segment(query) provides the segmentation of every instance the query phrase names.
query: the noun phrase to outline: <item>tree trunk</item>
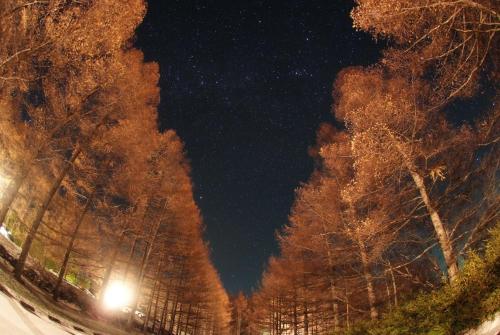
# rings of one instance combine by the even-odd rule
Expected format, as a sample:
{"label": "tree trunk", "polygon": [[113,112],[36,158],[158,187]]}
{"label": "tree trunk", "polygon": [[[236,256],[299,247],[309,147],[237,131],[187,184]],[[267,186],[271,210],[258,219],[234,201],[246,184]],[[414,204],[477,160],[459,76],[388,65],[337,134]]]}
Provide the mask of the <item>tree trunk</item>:
{"label": "tree trunk", "polygon": [[428,195],[423,178],[414,170],[410,168],[410,173],[415,184],[425,205],[430,217],[440,245],[443,253],[447,268],[448,277],[450,282],[455,281],[459,273],[458,266],[455,260],[452,244],[439,215],[437,211],[433,206]]}
{"label": "tree trunk", "polygon": [[346,326],[347,330],[350,330],[350,308],[349,295],[347,287],[347,285],[345,285],[345,289],[346,305]]}
{"label": "tree trunk", "polygon": [[309,328],[308,311],[308,307],[306,302],[304,305],[304,335],[309,335]]}
{"label": "tree trunk", "polygon": [[398,307],[397,289],[397,286],[394,274],[391,263],[389,261],[389,271],[391,276],[392,282],[394,299],[394,303],[395,307]]}
{"label": "tree trunk", "polygon": [[[153,334],[155,329],[157,318],[158,306],[161,295],[161,280],[160,280],[157,294],[155,302],[154,312],[153,313],[153,323],[151,329]],[[168,287],[166,287],[165,294],[165,298],[168,302]],[[160,324],[162,320],[160,318]]]}
{"label": "tree trunk", "polygon": [[170,287],[167,281],[166,294],[166,295],[162,310],[159,328],[158,333],[159,335],[164,330],[162,329],[166,329],[166,323],[168,315],[168,304],[170,296]]}
{"label": "tree trunk", "polygon": [[175,297],[175,303],[173,304],[172,313],[172,317],[169,324],[169,332],[173,333],[173,327],[174,327],[177,310],[178,304],[180,287],[182,283],[185,278],[184,271],[185,264],[183,263],[182,262],[177,285],[173,287],[176,291],[175,293],[174,291]]}
{"label": "tree trunk", "polygon": [[176,329],[175,333],[177,334],[175,335],[180,335],[180,331],[182,323],[183,309],[183,305],[181,302],[180,306],[178,315],[179,315],[177,324],[175,329]]}
{"label": "tree trunk", "polygon": [[[42,152],[46,145],[50,141],[42,141],[41,143],[29,158],[27,163],[20,167],[19,172],[15,178],[9,184],[8,189],[4,192],[4,196],[0,204],[0,227],[2,226],[5,220],[7,214],[22,185],[36,161],[40,156]],[[50,133],[49,139],[53,139],[55,135],[60,130],[73,118],[71,116],[66,122],[61,124],[53,129]],[[97,125],[96,130],[101,125]]]}
{"label": "tree trunk", "polygon": [[198,305],[195,318],[195,322],[193,330],[193,335],[197,335],[198,333],[199,323],[200,315],[200,311],[201,309]]}
{"label": "tree trunk", "polygon": [[157,292],[158,288],[156,278],[155,280],[152,289],[151,295],[149,301],[146,313],[145,320],[142,327],[142,332],[144,332],[148,330],[148,326],[151,315],[151,312],[153,307],[153,303],[155,299],[155,296],[157,296],[159,292]]}
{"label": "tree trunk", "polygon": [[[34,166],[37,159],[41,154],[46,145],[50,141],[46,141],[39,145],[33,155],[29,158],[29,162],[25,164],[20,168],[20,172],[17,176],[9,185],[9,187],[4,194],[4,197],[0,205],[0,227],[2,226],[5,220],[7,214],[19,190],[27,176],[28,176],[31,169]],[[48,138],[51,139],[55,138],[55,135],[71,121],[73,117],[77,118],[78,116],[76,112],[63,123],[54,128],[50,133]],[[103,123],[103,121],[107,115],[107,113],[98,124],[94,128],[89,136],[91,138],[93,137]]]}
{"label": "tree trunk", "polygon": [[178,302],[176,298],[174,305],[173,303],[172,313],[171,314],[172,316],[169,323],[169,327],[168,331],[171,333],[173,332],[175,321],[177,312]]}
{"label": "tree trunk", "polygon": [[[168,312],[168,299],[165,299],[162,310],[161,315],[159,327],[157,333],[157,334],[161,334],[163,333],[163,329],[166,329],[165,324],[166,326],[166,320]],[[154,328],[155,326],[153,323],[153,331],[154,333]]]}
{"label": "tree trunk", "polygon": [[138,238],[134,238],[134,241],[130,250],[130,251],[126,264],[125,270],[123,274],[123,281],[126,281],[128,276],[128,274],[135,252],[137,246]]}
{"label": "tree trunk", "polygon": [[73,247],[75,241],[82,223],[83,223],[85,217],[87,212],[90,207],[94,194],[93,192],[87,200],[86,204],[79,217],[77,220],[74,230],[69,243],[66,250],[62,265],[59,272],[57,281],[55,287],[53,291],[53,299],[56,300],[58,299],[59,291],[62,282],[66,272],[67,267]]}
{"label": "tree trunk", "polygon": [[21,187],[29,172],[29,168],[25,168],[22,172],[15,177],[8,185],[7,189],[3,192],[3,198],[0,204],[0,227],[2,227],[5,220],[8,212]]}
{"label": "tree trunk", "polygon": [[297,313],[297,309],[296,296],[294,300],[293,313],[293,335],[298,335],[298,326]]}
{"label": "tree trunk", "polygon": [[184,334],[187,334],[188,329],[189,325],[190,318],[192,309],[192,305],[190,303],[188,309],[188,310],[186,318],[186,323],[184,329]]}
{"label": "tree trunk", "polygon": [[369,264],[365,246],[363,241],[358,236],[357,238],[359,247],[362,264],[364,278],[366,282],[367,292],[370,309],[370,316],[372,320],[378,319],[378,312],[375,306],[376,302],[376,298],[373,286],[373,281],[371,273],[369,268]]}
{"label": "tree trunk", "polygon": [[447,268],[447,272],[450,283],[451,282],[455,281],[459,273],[458,266],[455,260],[452,244],[443,224],[439,214],[432,204],[425,185],[423,177],[418,173],[413,161],[399,141],[391,131],[389,135],[392,139],[397,149],[402,156],[407,169],[409,172],[416,186],[425,205],[438,238],[439,243],[442,250]]}
{"label": "tree trunk", "polygon": [[339,314],[338,303],[334,302],[333,304],[334,322],[334,330],[335,332],[338,331],[339,327]]}
{"label": "tree trunk", "polygon": [[269,324],[271,335],[276,335],[275,333],[274,318],[275,320],[274,305],[274,299],[272,299],[272,309],[270,315],[270,324]]}
{"label": "tree trunk", "polygon": [[241,317],[242,317],[241,313],[240,306],[238,306],[237,313],[237,320],[236,331],[236,335],[240,335],[241,333]]}
{"label": "tree trunk", "polygon": [[151,311],[156,291],[158,290],[158,295],[159,295],[161,286],[159,286],[160,278],[160,271],[163,260],[162,258],[158,263],[158,265],[156,273],[154,280],[151,296],[148,305],[145,321],[142,328],[143,332],[146,329],[149,322],[150,316]]}
{"label": "tree trunk", "polygon": [[23,244],[22,249],[14,270],[14,275],[16,279],[21,279],[22,274],[28,254],[39,227],[42,221],[43,217],[49,206],[51,201],[56,193],[64,178],[72,165],[81,152],[81,147],[77,146],[73,152],[69,161],[65,162],[64,166],[57,177],[52,184],[41,205],[36,211],[35,217],[31,223],[29,232]]}
{"label": "tree trunk", "polygon": [[[157,238],[160,226],[161,226],[161,220],[158,220],[154,234],[151,243],[147,242],[146,251],[142,260],[138,277],[137,283],[135,286],[134,295],[132,305],[132,312],[137,308],[139,293],[140,289],[141,290],[146,270],[149,259]],[[129,318],[128,323],[130,325],[132,320]]]}
{"label": "tree trunk", "polygon": [[389,312],[392,312],[392,301],[391,294],[387,277],[387,270],[384,274],[384,280],[386,287],[387,303],[389,308]]}
{"label": "tree trunk", "polygon": [[275,302],[274,298],[271,298],[271,331],[272,335],[276,335],[276,327],[275,325],[276,321]]}
{"label": "tree trunk", "polygon": [[216,328],[215,317],[213,317],[212,320],[212,327],[211,327],[212,329],[211,334],[213,335],[217,334],[216,331],[217,329]]}
{"label": "tree trunk", "polygon": [[137,307],[139,294],[139,290],[143,287],[142,286],[144,275],[146,262],[146,258],[149,256],[151,248],[147,242],[145,251],[141,261],[141,265],[139,274],[139,278],[137,280],[137,285],[135,285],[135,288],[133,296],[133,301],[131,307],[131,313],[129,316],[127,323],[128,326],[131,327]]}
{"label": "tree trunk", "polygon": [[277,324],[277,331],[279,335],[281,335],[282,331],[281,332],[282,326],[282,319],[281,304],[282,306],[281,299],[279,298],[277,299],[278,303],[278,307],[277,311],[278,315],[277,316],[278,321]]}
{"label": "tree trunk", "polygon": [[120,236],[113,248],[113,252],[110,259],[108,266],[104,275],[99,296],[99,303],[102,304],[102,300],[104,295],[104,291],[106,288],[108,284],[111,277],[112,272],[118,253],[120,247],[123,241],[123,239],[125,235],[125,228],[120,234]]}
{"label": "tree trunk", "polygon": [[327,250],[328,264],[330,269],[329,276],[330,291],[332,302],[332,309],[334,321],[334,327],[333,329],[335,333],[338,329],[339,323],[338,308],[338,304],[336,301],[337,297],[335,285],[333,278],[334,273],[333,258],[330,246],[330,243],[328,239],[328,234],[325,223],[322,221],[322,227],[324,238],[325,245]]}

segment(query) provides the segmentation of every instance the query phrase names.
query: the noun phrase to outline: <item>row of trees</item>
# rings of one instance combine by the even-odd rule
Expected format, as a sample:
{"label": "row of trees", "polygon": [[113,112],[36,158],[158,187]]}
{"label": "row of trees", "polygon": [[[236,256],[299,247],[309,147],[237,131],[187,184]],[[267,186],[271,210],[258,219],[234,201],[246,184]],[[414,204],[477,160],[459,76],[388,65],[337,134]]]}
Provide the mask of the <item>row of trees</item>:
{"label": "row of trees", "polygon": [[[111,281],[123,281],[133,287],[132,311],[144,310],[143,329],[159,333],[166,330],[174,334],[224,334],[229,319],[228,298],[210,261],[208,249],[203,240],[200,214],[193,200],[191,181],[182,143],[173,131],[158,132],[156,116],[159,97],[157,64],[144,62],[142,53],[130,46],[134,31],[146,12],[143,0],[66,1],[62,0],[37,1],[16,0],[0,2],[0,129],[0,168],[1,174],[0,225],[5,224],[21,247],[14,271],[19,280],[26,272],[26,267],[35,268],[37,263],[56,272],[50,287],[54,300],[63,297],[64,278],[78,282],[102,298],[104,289]],[[133,325],[135,313],[130,313],[128,324]]]}
{"label": "row of trees", "polygon": [[367,68],[349,68],[340,73],[335,83],[333,113],[341,126],[322,125],[318,131],[317,144],[310,152],[318,164],[310,180],[298,189],[288,225],[278,234],[281,256],[270,260],[259,290],[253,294],[246,307],[249,325],[245,332],[249,334],[324,334],[349,329],[354,322],[367,318],[378,319],[381,310],[391,310],[413,291],[433,289],[445,280],[453,283],[460,274],[460,265],[470,248],[480,247],[488,227],[498,220],[499,111],[497,90],[498,42],[497,32],[500,28],[499,3],[494,1],[442,1],[358,0],[352,15],[355,27],[389,40],[391,47],[385,51],[379,63]]}

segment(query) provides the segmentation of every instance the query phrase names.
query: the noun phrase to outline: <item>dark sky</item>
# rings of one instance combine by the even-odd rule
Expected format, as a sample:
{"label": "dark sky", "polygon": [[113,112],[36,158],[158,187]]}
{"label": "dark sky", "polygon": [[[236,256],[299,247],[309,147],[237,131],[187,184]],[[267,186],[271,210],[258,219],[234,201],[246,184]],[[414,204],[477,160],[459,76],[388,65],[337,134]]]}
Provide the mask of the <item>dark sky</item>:
{"label": "dark sky", "polygon": [[158,61],[161,71],[161,102],[159,112],[160,129],[174,128],[186,144],[187,155],[191,161],[196,200],[203,214],[207,239],[211,244],[212,258],[229,293],[241,290],[248,292],[257,287],[260,276],[269,256],[278,252],[274,232],[286,223],[296,187],[308,178],[314,167],[306,149],[314,143],[316,129],[321,122],[330,121],[331,87],[338,70],[351,65],[365,65],[375,62],[378,56],[378,48],[368,36],[354,31],[348,14],[353,4],[345,0],[229,1],[149,0],[148,13],[138,32],[136,45],[144,51],[147,60]]}

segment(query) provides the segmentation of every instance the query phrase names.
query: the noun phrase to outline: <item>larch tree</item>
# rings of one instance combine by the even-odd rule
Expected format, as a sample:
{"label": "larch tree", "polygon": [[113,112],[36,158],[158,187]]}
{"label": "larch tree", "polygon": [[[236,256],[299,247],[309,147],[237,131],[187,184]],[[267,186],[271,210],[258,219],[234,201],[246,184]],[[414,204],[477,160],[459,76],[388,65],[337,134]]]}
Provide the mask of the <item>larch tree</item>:
{"label": "larch tree", "polygon": [[425,0],[385,0],[381,1],[367,0],[356,0],[357,5],[352,12],[355,27],[371,33],[378,38],[388,38],[395,42],[396,47],[388,51],[382,62],[399,71],[409,67],[414,73],[430,78],[430,83],[433,87],[432,105],[440,105],[456,97],[473,95],[477,88],[478,79],[482,76],[492,80],[498,80],[498,33],[500,29],[500,5],[495,0],[465,0],[461,1]]}
{"label": "larch tree", "polygon": [[[16,1],[3,8],[2,19],[11,20],[12,24],[5,27],[17,27],[4,32],[0,36],[7,43],[2,43],[7,61],[1,69],[24,79],[18,84],[4,87],[2,91],[2,101],[9,102],[10,106],[19,112],[18,118],[31,126],[31,142],[25,144],[23,160],[18,163],[10,184],[3,197],[0,209],[0,222],[4,221],[7,212],[21,185],[38,159],[42,156],[51,142],[72,130],[75,137],[76,124],[90,121],[99,124],[100,117],[89,118],[89,109],[93,108],[96,93],[102,88],[106,88],[123,69],[112,55],[122,52],[121,48],[132,35],[134,27],[140,22],[144,8],[141,1],[131,1],[126,4],[132,11],[116,11],[111,2],[103,2],[87,7],[82,4],[67,4],[61,1],[34,2]],[[105,22],[114,20],[113,29],[109,29]],[[8,41],[15,40],[17,44],[12,46]]]}
{"label": "larch tree", "polygon": [[[498,102],[497,98],[499,9],[497,2],[487,0],[467,1],[432,1],[358,0],[352,14],[355,28],[369,32],[376,38],[390,41],[378,64],[365,68],[348,68],[339,74],[334,86],[332,111],[336,116],[338,131],[334,126],[322,125],[318,131],[317,145],[309,150],[317,163],[310,179],[298,189],[288,224],[278,236],[281,253],[279,258],[271,258],[259,290],[251,296],[249,312],[252,332],[318,334],[345,329],[366,316],[376,319],[380,309],[399,305],[398,297],[417,288],[428,289],[439,285],[441,271],[453,282],[459,275],[458,261],[472,245],[480,245],[486,231],[498,218]],[[485,103],[476,104],[478,97],[484,98]]]}
{"label": "larch tree", "polygon": [[226,334],[229,330],[229,299],[210,260],[208,248],[203,241],[201,216],[193,198],[190,170],[182,143],[173,130],[158,131],[157,119],[159,70],[157,64],[144,62],[143,53],[130,47],[134,32],[145,13],[145,3],[141,0],[71,2],[55,0],[33,1],[17,0],[0,4],[0,15],[4,24],[0,29],[0,111],[2,174],[8,182],[3,187],[0,205],[0,225],[9,217],[20,227],[15,239],[25,240],[15,270],[16,277],[21,277],[32,246],[37,246],[31,260],[50,260],[50,269],[59,271],[53,292],[55,298],[67,299],[63,289],[65,274],[83,273],[92,280],[93,290],[102,294],[110,279],[133,280],[136,294],[130,306],[132,310],[129,324],[134,324],[135,309],[148,309],[148,319],[141,327],[159,332],[206,334]]}
{"label": "larch tree", "polygon": [[[33,238],[52,198],[72,163],[78,156],[85,138],[94,136],[96,130],[106,122],[107,111],[99,116],[96,97],[103,90],[109,90],[110,86],[125,68],[115,55],[122,53],[122,48],[133,34],[133,30],[144,13],[144,7],[141,1],[124,2],[132,11],[116,11],[117,7],[112,2],[101,2],[92,6],[70,5],[54,1],[41,4],[31,4],[15,6],[4,14],[13,19],[20,15],[25,22],[28,35],[27,41],[41,39],[50,44],[50,48],[39,49],[36,54],[31,54],[35,68],[25,68],[28,72],[38,74],[23,92],[13,95],[24,115],[24,119],[31,123],[33,131],[48,130],[48,139],[66,134],[74,146],[60,170],[54,177],[53,183],[34,215],[30,233],[26,239],[15,274],[19,277]],[[2,221],[16,194],[29,172],[35,159],[47,148],[43,140],[40,145],[30,146],[31,154],[19,168],[3,198],[1,211]],[[16,57],[16,61],[8,62],[13,71],[20,72],[23,60]],[[113,19],[113,29],[108,29],[106,22]],[[38,20],[39,16],[45,19]]]}
{"label": "larch tree", "polygon": [[[451,125],[441,113],[427,111],[420,103],[418,96],[430,89],[421,80],[411,81],[401,77],[388,78],[378,69],[367,70],[351,69],[341,74],[337,82],[337,94],[336,116],[344,120],[353,138],[352,146],[358,182],[364,183],[361,187],[368,189],[374,185],[382,185],[390,190],[397,186],[403,190],[405,185],[411,185],[418,195],[431,221],[445,259],[450,279],[454,279],[458,272],[456,253],[453,244],[453,234],[459,222],[454,225],[450,217],[442,217],[452,212],[448,208],[460,209],[463,204],[459,198],[469,191],[474,175],[480,171],[473,166],[479,149],[478,132],[465,125],[458,127]],[[496,164],[492,163],[487,169],[495,169]],[[433,187],[434,183],[440,187]]]}

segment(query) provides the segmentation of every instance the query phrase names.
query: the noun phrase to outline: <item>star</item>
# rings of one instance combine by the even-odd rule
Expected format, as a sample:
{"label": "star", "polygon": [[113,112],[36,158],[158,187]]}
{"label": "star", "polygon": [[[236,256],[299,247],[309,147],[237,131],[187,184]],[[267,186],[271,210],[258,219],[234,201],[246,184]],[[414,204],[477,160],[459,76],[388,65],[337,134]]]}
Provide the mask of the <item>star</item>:
{"label": "star", "polygon": [[191,6],[185,1],[148,0],[148,13],[137,32],[136,46],[143,50],[146,60],[159,62],[161,96],[158,119],[161,130],[174,129],[183,141],[195,192],[203,218],[205,234],[212,248],[212,257],[226,289],[231,293],[243,290],[247,292],[258,283],[263,267],[270,255],[279,253],[274,232],[287,224],[295,189],[311,175],[314,165],[307,148],[314,142],[319,123],[333,120],[331,112],[331,87],[336,75],[344,64],[363,65],[378,59],[378,48],[369,37],[354,30],[348,14],[352,3],[327,0],[309,1],[241,1],[197,2]]}

